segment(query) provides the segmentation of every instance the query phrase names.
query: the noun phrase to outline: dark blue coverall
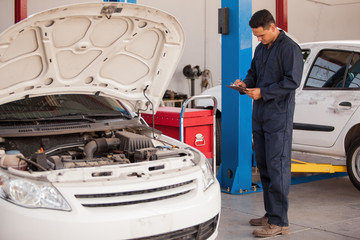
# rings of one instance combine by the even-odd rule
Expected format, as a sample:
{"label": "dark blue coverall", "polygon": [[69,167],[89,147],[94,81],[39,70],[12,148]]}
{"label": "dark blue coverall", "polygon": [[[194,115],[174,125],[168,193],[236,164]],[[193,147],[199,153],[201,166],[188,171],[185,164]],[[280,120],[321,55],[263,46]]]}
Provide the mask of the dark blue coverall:
{"label": "dark blue coverall", "polygon": [[291,158],[292,136],[293,118],[295,103],[295,90],[299,85],[301,80],[303,67],[303,59],[300,47],[281,30],[279,35],[269,48],[265,45],[261,43],[257,46],[254,55],[249,71],[244,81],[248,88],[260,88],[262,98],[258,99],[253,102],[252,124],[252,129],[254,145],[255,157],[260,174],[263,190],[265,210],[268,218],[268,223],[280,226],[288,226],[288,219],[287,215],[288,207],[288,196],[291,178]]}

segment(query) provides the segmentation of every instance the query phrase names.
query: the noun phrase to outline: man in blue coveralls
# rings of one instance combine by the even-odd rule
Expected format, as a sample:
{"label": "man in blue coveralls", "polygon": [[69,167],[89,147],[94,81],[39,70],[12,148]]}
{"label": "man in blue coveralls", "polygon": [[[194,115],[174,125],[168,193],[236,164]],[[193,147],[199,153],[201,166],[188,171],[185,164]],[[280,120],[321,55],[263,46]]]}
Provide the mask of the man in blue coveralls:
{"label": "man in blue coveralls", "polygon": [[244,88],[243,92],[253,99],[252,128],[255,156],[261,179],[263,190],[265,213],[264,217],[249,220],[251,225],[263,227],[254,230],[253,235],[260,237],[269,237],[289,232],[287,212],[288,212],[288,196],[291,178],[291,158],[292,136],[293,118],[295,103],[295,90],[300,85],[303,67],[303,59],[300,47],[281,30],[276,27],[274,18],[268,10],[260,10],[251,17],[249,24],[255,37],[261,42],[256,48],[250,69],[244,81],[236,80],[235,85]]}

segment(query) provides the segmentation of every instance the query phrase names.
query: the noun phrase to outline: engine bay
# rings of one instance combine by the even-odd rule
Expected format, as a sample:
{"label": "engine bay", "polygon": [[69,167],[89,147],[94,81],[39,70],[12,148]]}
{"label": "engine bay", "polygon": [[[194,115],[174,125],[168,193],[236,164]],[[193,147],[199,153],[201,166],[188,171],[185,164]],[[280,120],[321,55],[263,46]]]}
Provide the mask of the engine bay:
{"label": "engine bay", "polygon": [[172,157],[178,157],[188,155],[187,151],[155,139],[131,129],[123,130],[92,132],[66,134],[60,135],[0,138],[0,166],[5,167],[11,167],[25,171],[46,171],[62,169],[88,167],[110,165],[128,164],[146,161],[150,161]]}

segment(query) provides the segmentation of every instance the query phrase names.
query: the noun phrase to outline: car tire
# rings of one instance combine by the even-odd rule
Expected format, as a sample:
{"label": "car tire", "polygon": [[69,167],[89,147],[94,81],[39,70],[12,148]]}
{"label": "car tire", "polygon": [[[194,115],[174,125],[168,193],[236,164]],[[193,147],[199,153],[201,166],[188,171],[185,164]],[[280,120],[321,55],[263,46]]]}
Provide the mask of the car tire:
{"label": "car tire", "polygon": [[360,191],[360,138],[357,138],[351,145],[347,153],[347,161],[346,159],[347,169],[348,175],[353,185]]}

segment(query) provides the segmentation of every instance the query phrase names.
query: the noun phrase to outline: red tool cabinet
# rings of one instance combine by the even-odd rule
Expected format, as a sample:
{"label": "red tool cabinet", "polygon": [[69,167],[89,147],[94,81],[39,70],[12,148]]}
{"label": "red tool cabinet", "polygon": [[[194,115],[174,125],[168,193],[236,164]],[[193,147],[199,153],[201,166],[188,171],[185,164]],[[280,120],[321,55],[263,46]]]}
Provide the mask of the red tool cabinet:
{"label": "red tool cabinet", "polygon": [[[213,146],[214,142],[213,123],[213,112],[214,111],[210,110],[187,108],[184,114],[183,120],[184,134],[183,138],[185,143],[196,148],[204,154],[208,158],[214,158]],[[160,107],[154,117],[155,129],[162,131],[162,133],[166,135],[179,140],[180,138],[180,118],[181,108],[173,107]],[[152,114],[142,114],[142,116],[147,123],[152,127]]]}

